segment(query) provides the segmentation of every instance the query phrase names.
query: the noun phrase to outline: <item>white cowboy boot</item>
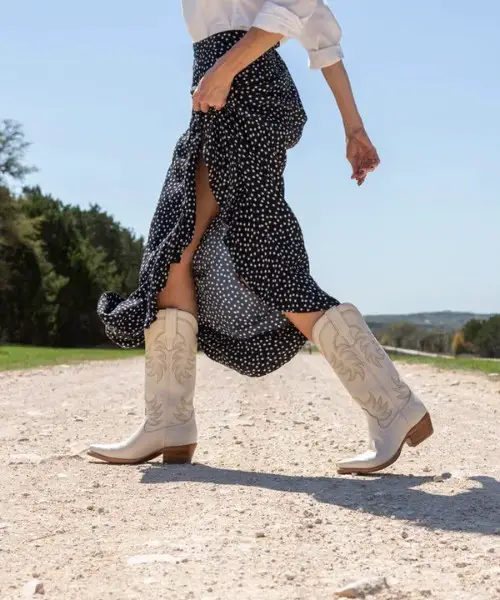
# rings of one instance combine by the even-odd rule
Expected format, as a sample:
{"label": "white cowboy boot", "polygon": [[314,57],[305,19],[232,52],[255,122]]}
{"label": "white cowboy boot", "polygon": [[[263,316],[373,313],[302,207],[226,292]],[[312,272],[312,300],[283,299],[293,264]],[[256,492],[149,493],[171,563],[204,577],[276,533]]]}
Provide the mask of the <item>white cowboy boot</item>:
{"label": "white cowboy boot", "polygon": [[369,473],[384,469],[397,460],[405,442],[411,446],[417,446],[433,433],[431,420],[426,408],[400,377],[394,365],[371,331],[357,308],[350,304],[343,304],[332,308],[315,324],[313,331],[314,342],[326,358],[351,396],[367,414],[371,450],[351,459],[343,460],[337,463],[338,473]]}
{"label": "white cowboy boot", "polygon": [[145,332],[146,355],[145,360],[145,418],[143,423],[129,439],[121,443],[106,445],[92,445],[89,449],[90,456],[115,464],[136,464],[148,461],[162,454],[164,463],[190,463],[193,456],[197,441],[197,429],[193,404],[196,374],[197,322],[194,316],[186,312],[175,309],[159,310],[157,318]]}

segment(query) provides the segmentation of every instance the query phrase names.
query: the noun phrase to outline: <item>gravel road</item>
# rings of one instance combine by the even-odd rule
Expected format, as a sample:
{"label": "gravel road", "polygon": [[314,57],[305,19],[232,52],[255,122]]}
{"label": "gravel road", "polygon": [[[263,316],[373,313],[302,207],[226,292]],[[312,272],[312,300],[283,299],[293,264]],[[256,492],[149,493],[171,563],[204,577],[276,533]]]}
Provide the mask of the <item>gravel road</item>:
{"label": "gravel road", "polygon": [[420,448],[406,451],[384,477],[337,476],[333,462],[364,447],[364,420],[320,355],[301,354],[280,371],[256,381],[244,378],[200,356],[197,405],[201,438],[193,466],[164,466],[155,462],[136,467],[106,466],[88,459],[83,452],[89,441],[116,441],[132,431],[141,418],[142,359],[82,364],[0,374],[0,600],[27,598],[94,600],[120,599],[293,600],[333,599],[342,586],[369,579],[366,590],[345,592],[378,600],[432,599],[477,600],[500,598],[500,378],[468,373],[441,372],[430,367],[402,365],[402,372],[431,408],[436,434]]}

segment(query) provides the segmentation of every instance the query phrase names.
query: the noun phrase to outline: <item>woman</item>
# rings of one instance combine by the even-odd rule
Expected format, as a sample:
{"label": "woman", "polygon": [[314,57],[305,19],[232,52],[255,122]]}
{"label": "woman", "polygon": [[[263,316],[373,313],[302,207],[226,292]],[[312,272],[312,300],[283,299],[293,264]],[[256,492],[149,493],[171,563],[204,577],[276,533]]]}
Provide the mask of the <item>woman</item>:
{"label": "woman", "polygon": [[286,38],[297,38],[309,52],[311,68],[321,69],[335,97],[345,125],[348,158],[353,168],[352,178],[360,185],[380,161],[363,127],[342,61],[340,27],[323,0],[183,0],[184,15],[194,43],[193,112],[189,128],[178,142],[152,223],[142,263],[138,289],[126,300],[113,293],[104,294],[97,307],[109,337],[123,347],[146,345],[145,420],[132,437],[120,444],[90,446],[90,455],[110,463],[137,464],[163,454],[164,463],[190,463],[197,441],[194,400],[197,344],[210,358],[249,376],[263,376],[288,362],[310,339],[318,346],[351,395],[367,414],[371,447],[365,454],[338,463],[339,473],[379,471],[397,460],[404,442],[415,446],[433,433],[429,413],[404,382],[354,306],[340,303],[320,289],[311,277],[300,226],[284,198],[283,174],[287,151],[300,140],[306,117],[296,88],[276,48]]}

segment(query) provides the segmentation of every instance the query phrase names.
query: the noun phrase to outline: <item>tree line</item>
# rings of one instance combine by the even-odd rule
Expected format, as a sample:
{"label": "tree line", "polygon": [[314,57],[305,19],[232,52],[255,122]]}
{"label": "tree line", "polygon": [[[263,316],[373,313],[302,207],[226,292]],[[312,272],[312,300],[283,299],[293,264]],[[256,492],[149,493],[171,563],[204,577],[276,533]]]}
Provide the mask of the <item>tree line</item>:
{"label": "tree line", "polygon": [[500,315],[495,315],[487,319],[473,319],[467,322],[461,330],[455,332],[431,331],[411,323],[398,323],[376,330],[375,334],[383,345],[399,348],[412,349],[430,353],[462,355],[474,355],[486,358],[500,358]]}
{"label": "tree line", "polygon": [[95,203],[86,209],[66,204],[44,192],[37,186],[23,188],[21,193],[15,193],[12,186],[35,170],[24,163],[25,153],[28,147],[21,127],[13,121],[6,120],[0,123],[0,343],[66,346],[94,346],[106,343],[103,327],[96,313],[97,300],[104,290],[113,290],[124,295],[130,294],[136,287],[144,243],[143,238],[124,228]]}

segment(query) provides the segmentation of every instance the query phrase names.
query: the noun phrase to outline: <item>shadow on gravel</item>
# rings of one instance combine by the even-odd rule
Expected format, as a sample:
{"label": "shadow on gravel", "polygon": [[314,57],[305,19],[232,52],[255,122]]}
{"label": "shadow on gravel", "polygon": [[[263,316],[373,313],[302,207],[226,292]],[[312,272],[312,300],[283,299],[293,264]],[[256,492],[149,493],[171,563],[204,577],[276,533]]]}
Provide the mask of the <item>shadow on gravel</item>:
{"label": "shadow on gravel", "polygon": [[[435,483],[437,493],[416,489],[422,485],[432,481],[434,477],[390,474],[359,477],[309,477],[227,469],[197,464],[186,466],[168,466],[150,462],[142,471],[142,483],[151,484],[191,482],[221,485],[256,487],[275,491],[307,494],[320,502],[379,516],[390,517],[413,522],[417,525],[433,529],[490,534],[498,534],[500,523],[500,482],[490,476],[475,476],[460,480],[460,485],[474,485],[473,489],[463,490],[457,489],[455,495],[438,495],[440,483]],[[444,493],[451,493],[448,487]],[[265,502],[270,502],[266,496]]]}

